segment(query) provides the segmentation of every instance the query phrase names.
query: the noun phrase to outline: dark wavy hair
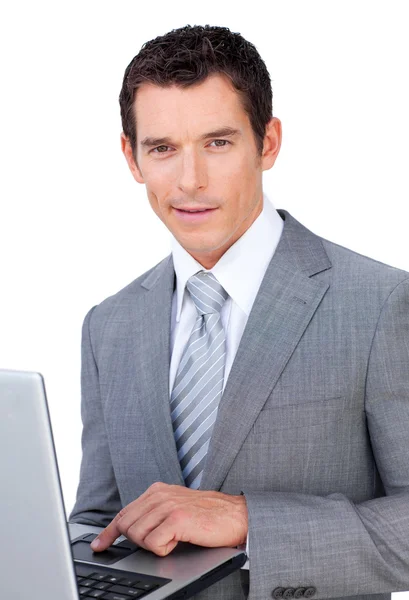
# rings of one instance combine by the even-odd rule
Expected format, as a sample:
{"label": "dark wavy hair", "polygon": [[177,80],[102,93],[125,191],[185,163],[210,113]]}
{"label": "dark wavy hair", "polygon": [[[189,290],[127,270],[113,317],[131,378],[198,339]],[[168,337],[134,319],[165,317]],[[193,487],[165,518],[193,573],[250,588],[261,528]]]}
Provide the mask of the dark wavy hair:
{"label": "dark wavy hair", "polygon": [[272,91],[269,73],[255,46],[246,40],[238,33],[233,33],[227,27],[211,26],[186,26],[176,29],[145,43],[126,69],[119,98],[123,131],[130,141],[134,156],[136,148],[136,127],[134,105],[135,95],[139,86],[146,82],[166,87],[175,84],[184,88],[201,82],[214,73],[224,74],[230,79],[241,100],[243,107],[249,118],[255,138],[258,154],[262,154],[266,125],[272,116]]}

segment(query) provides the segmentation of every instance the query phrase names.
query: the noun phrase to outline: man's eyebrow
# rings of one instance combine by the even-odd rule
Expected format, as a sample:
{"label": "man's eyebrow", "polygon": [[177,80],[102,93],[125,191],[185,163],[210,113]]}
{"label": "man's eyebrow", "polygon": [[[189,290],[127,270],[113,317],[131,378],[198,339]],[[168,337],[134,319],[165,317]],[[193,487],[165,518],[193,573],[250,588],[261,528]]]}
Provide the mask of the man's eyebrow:
{"label": "man's eyebrow", "polygon": [[241,133],[239,129],[235,129],[230,127],[223,127],[208,133],[204,134],[200,137],[201,140],[210,139],[208,138],[227,137],[232,137],[236,135],[240,135]]}
{"label": "man's eyebrow", "polygon": [[[211,138],[228,137],[232,137],[241,134],[240,130],[229,127],[223,127],[216,130],[204,134],[198,139],[202,141]],[[166,137],[156,138],[147,136],[141,142],[141,146],[146,147],[152,147],[162,145],[172,145],[173,143],[170,137]]]}

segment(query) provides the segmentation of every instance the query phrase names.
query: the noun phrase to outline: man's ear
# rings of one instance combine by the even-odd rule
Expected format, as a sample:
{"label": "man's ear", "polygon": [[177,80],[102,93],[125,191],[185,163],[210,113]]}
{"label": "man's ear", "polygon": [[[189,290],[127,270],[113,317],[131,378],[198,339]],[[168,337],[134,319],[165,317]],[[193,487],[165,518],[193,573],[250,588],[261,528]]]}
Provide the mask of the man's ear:
{"label": "man's ear", "polygon": [[122,132],[121,135],[121,148],[126,160],[130,170],[135,180],[139,183],[144,183],[144,179],[134,157],[130,141],[128,137]]}
{"label": "man's ear", "polygon": [[267,124],[265,133],[262,158],[262,170],[268,170],[273,166],[277,157],[281,146],[282,134],[281,121],[277,118],[273,116]]}

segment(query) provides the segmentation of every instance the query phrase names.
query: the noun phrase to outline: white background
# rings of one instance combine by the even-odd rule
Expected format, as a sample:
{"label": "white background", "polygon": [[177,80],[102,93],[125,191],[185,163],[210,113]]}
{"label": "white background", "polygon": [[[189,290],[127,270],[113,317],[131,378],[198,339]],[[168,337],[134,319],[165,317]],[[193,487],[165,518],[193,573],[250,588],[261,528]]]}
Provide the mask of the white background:
{"label": "white background", "polygon": [[82,321],[89,308],[126,285],[169,253],[170,234],[151,211],[143,187],[133,182],[119,147],[120,123],[118,97],[124,69],[145,41],[187,24],[226,25],[256,45],[272,76],[274,113],[283,123],[283,145],[275,167],[265,175],[265,190],[277,208],[285,208],[317,234],[381,261],[409,270],[408,233],[409,86],[408,81],[409,36],[406,0],[279,1],[239,3],[230,0],[197,2],[80,1],[64,2],[10,2],[0,16],[1,83],[0,140],[1,162],[0,195],[1,308],[0,315],[0,367],[40,371],[45,377],[67,512],[74,504],[80,460],[80,338]]}

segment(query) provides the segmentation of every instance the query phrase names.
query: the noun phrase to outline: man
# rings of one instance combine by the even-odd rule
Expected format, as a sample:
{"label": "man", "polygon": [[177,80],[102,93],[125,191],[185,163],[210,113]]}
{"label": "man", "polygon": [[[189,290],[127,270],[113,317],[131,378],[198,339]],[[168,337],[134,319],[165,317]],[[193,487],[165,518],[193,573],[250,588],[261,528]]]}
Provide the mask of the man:
{"label": "man", "polygon": [[276,211],[262,193],[262,172],[274,165],[281,143],[281,122],[272,116],[272,95],[268,71],[253,45],[225,28],[186,26],[147,43],[126,69],[120,100],[123,128],[122,149],[135,181],[145,184],[150,206],[174,236],[172,254],[128,286],[89,311],[83,325],[82,354],[83,457],[77,500],[69,521],[105,526],[95,550],[103,550],[121,534],[161,556],[170,553],[180,540],[210,546],[248,544],[250,572],[235,573],[201,594],[202,598],[244,599],[248,580],[250,599],[360,597],[386,599],[395,590],[409,589],[409,274],[362,256],[314,235],[284,210]]}

